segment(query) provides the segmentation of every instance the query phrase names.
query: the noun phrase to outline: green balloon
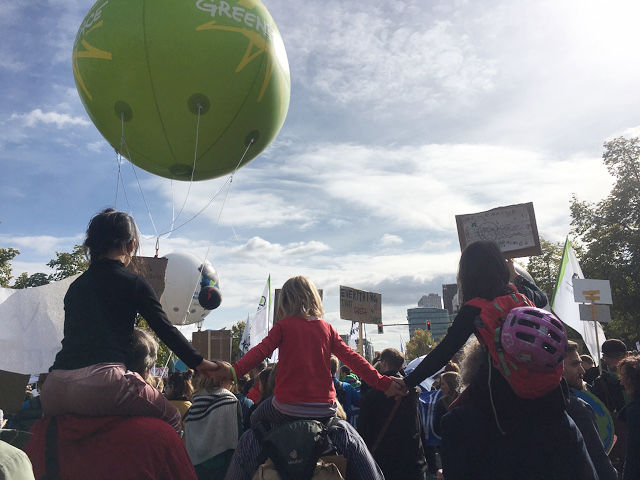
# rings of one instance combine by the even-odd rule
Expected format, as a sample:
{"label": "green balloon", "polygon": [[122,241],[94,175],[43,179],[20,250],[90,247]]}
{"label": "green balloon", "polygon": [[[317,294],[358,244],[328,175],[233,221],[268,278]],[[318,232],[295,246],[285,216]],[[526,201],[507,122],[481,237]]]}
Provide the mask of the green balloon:
{"label": "green balloon", "polygon": [[284,122],[289,105],[290,87],[289,67],[283,42],[273,19],[259,0],[98,0],[86,16],[78,31],[73,50],[73,71],[77,89],[88,114],[100,132],[113,147],[133,163],[154,174],[180,180],[190,180],[195,156],[194,180],[214,178],[231,172],[255,158],[276,136]]}

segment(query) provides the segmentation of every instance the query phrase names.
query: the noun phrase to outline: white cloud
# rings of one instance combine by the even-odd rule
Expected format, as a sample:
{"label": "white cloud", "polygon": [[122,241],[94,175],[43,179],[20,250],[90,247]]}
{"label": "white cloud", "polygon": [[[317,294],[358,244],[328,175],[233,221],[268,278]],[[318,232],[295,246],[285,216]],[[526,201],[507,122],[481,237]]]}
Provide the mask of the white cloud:
{"label": "white cloud", "polygon": [[33,127],[40,123],[49,124],[53,124],[60,129],[68,125],[77,125],[86,126],[91,125],[89,121],[82,117],[77,116],[75,117],[65,113],[52,112],[44,112],[38,108],[24,114],[13,113],[8,120],[21,120],[24,127]]}
{"label": "white cloud", "polygon": [[262,258],[272,260],[277,260],[286,257],[298,257],[308,255],[313,255],[330,250],[330,247],[321,242],[313,240],[308,242],[295,242],[285,245],[270,242],[260,237],[253,237],[243,245],[235,248],[230,251],[240,257],[250,257],[258,259]]}
{"label": "white cloud", "polygon": [[93,152],[99,153],[105,150],[106,145],[108,144],[104,141],[98,141],[94,142],[91,142],[87,144],[87,149]]}
{"label": "white cloud", "polygon": [[392,234],[385,233],[378,242],[380,246],[388,246],[399,245],[403,243],[403,239],[399,236]]}
{"label": "white cloud", "polygon": [[80,235],[68,237],[57,237],[49,235],[31,236],[21,236],[0,234],[0,243],[9,247],[27,251],[31,254],[39,255],[49,255],[48,259],[54,258],[56,251],[71,251],[74,245],[82,243],[83,237]]}
{"label": "white cloud", "polygon": [[363,4],[351,2],[324,2],[320,4],[310,4],[289,14],[293,19],[283,27],[286,33],[284,38],[297,80],[303,83],[315,97],[345,104],[365,102],[383,113],[390,104],[420,102],[427,105],[464,104],[475,95],[492,89],[495,72],[491,59],[482,58],[470,35],[459,35],[458,26],[433,16],[429,8],[422,9],[412,5],[395,14],[389,14],[387,5]]}

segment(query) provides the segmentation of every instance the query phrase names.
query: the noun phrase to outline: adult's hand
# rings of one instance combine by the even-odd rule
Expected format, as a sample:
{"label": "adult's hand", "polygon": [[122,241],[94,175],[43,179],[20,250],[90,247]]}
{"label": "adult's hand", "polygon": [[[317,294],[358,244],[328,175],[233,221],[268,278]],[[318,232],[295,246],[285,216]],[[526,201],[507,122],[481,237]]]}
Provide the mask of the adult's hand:
{"label": "adult's hand", "polygon": [[210,378],[219,379],[226,377],[226,368],[222,365],[216,362],[212,362],[208,360],[203,359],[201,363],[196,367],[196,369],[200,375]]}
{"label": "adult's hand", "polygon": [[392,382],[389,388],[384,392],[387,397],[394,397],[405,396],[409,393],[407,388],[402,379],[392,378]]}

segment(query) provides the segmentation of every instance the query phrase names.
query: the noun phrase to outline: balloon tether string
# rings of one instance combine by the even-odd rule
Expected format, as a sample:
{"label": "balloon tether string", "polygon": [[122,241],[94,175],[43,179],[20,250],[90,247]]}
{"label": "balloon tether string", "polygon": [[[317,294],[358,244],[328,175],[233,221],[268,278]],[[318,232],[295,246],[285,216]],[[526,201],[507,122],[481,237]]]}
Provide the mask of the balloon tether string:
{"label": "balloon tether string", "polygon": [[[220,209],[211,237],[212,240],[218,227],[219,226],[223,210],[229,195],[231,188],[233,177],[237,171],[251,146],[254,142],[254,139],[252,138],[245,150],[228,181],[229,187],[227,190]],[[189,312],[194,298],[194,295],[200,283],[200,278],[198,275],[196,283],[193,288],[191,297],[186,311]],[[201,265],[203,266],[207,260],[211,247],[211,242],[210,242]],[[192,220],[196,217],[195,216],[188,220],[185,224]],[[203,208],[196,216],[200,214],[204,210]],[[210,203],[204,208],[207,208]],[[179,228],[184,225],[182,224]]]}
{"label": "balloon tether string", "polygon": [[198,109],[197,115],[196,130],[194,151],[194,155],[191,175],[187,193],[184,200],[182,205],[178,213],[174,219],[172,219],[172,223],[171,228],[173,228],[174,223],[180,216],[184,209],[190,194],[190,192],[193,182],[197,159],[197,155],[199,139],[199,127],[202,105],[198,103],[197,105]]}

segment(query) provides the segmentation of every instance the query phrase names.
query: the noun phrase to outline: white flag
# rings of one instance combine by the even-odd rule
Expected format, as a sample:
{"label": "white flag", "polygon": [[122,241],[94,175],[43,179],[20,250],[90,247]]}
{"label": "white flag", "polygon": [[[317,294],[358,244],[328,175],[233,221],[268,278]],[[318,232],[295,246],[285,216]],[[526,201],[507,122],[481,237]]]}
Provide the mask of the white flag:
{"label": "white flag", "polygon": [[[573,291],[573,279],[578,278],[583,279],[584,277],[574,251],[571,247],[567,237],[565,245],[557,282],[551,306],[553,312],[566,324],[578,332],[583,339],[596,365],[599,365],[598,350],[594,322],[580,320],[579,311],[579,304],[575,302]],[[603,343],[606,339],[600,323],[596,322],[596,327],[598,330],[598,339],[601,347]]]}
{"label": "white flag", "polygon": [[262,295],[259,300],[257,310],[250,324],[249,341],[249,348],[252,348],[260,343],[267,335],[270,327],[269,323],[270,287],[270,276],[269,276]]}
{"label": "white flag", "polygon": [[356,338],[358,338],[358,323],[356,322],[352,322],[352,324],[348,340],[348,346],[355,350],[357,349]]}
{"label": "white flag", "polygon": [[250,322],[250,318],[248,314],[239,347],[241,352],[244,354],[249,350],[250,346],[250,329],[251,331]]}

